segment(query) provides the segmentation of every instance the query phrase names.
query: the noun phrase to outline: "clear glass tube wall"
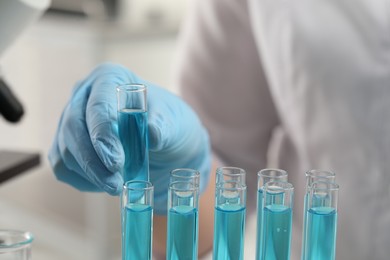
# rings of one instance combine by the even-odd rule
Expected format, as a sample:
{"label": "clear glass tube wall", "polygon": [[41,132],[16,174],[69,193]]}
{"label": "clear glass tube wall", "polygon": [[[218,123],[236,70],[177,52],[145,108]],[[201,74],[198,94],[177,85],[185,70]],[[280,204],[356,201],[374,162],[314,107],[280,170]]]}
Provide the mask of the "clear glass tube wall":
{"label": "clear glass tube wall", "polygon": [[290,259],[291,236],[292,224],[294,188],[292,184],[286,182],[277,182],[269,182],[264,185],[263,214],[263,237],[260,252],[263,252],[259,259],[268,260],[286,260]]}
{"label": "clear glass tube wall", "polygon": [[311,184],[317,181],[323,181],[333,183],[335,183],[335,177],[336,177],[334,173],[330,171],[317,169],[313,169],[311,170],[310,170],[305,173],[306,179],[305,193],[304,200],[303,224],[302,241],[302,249],[301,258],[302,260],[306,259],[305,254],[306,250],[305,248],[306,242],[305,244],[306,238],[306,232],[307,208],[308,198],[310,190]]}
{"label": "clear glass tube wall", "polygon": [[124,182],[131,180],[142,180],[149,181],[149,175],[148,141],[147,106],[147,90],[146,86],[139,84],[125,84],[117,87],[118,113],[118,128],[119,136],[123,146],[125,155],[125,163],[123,173]]}
{"label": "clear glass tube wall", "polygon": [[306,191],[307,193],[309,189],[313,182],[320,181],[324,181],[334,183],[335,181],[335,177],[336,177],[335,173],[334,173],[330,171],[317,169],[312,169],[314,170],[310,170],[305,173],[306,179]]}
{"label": "clear glass tube wall", "polygon": [[31,260],[31,244],[34,238],[32,234],[28,232],[16,230],[0,230],[0,259],[9,260]]}
{"label": "clear glass tube wall", "polygon": [[167,259],[177,260],[182,259],[197,260],[198,242],[198,211],[199,187],[197,187],[190,181],[178,181],[170,183],[168,191],[168,214],[167,247]]}
{"label": "clear glass tube wall", "polygon": [[257,198],[257,227],[256,250],[256,259],[259,260],[261,259],[262,252],[259,251],[263,248],[261,246],[262,242],[263,222],[263,189],[265,184],[272,181],[282,181],[287,182],[288,178],[288,175],[286,171],[281,169],[263,169],[258,172],[258,176],[257,191],[258,189]]}
{"label": "clear glass tube wall", "polygon": [[199,171],[193,169],[187,168],[178,168],[180,169],[175,169],[171,171],[170,176],[170,183],[177,182],[189,182],[193,183],[196,187],[199,187],[200,181],[200,175]]}
{"label": "clear glass tube wall", "polygon": [[216,171],[216,183],[233,182],[238,182],[245,186],[246,183],[246,174],[245,170],[240,168],[234,167],[218,167]]}
{"label": "clear glass tube wall", "polygon": [[305,222],[306,226],[305,247],[305,260],[309,260],[313,259],[320,260],[331,260],[335,259],[337,226],[337,216],[338,212],[337,208],[339,187],[337,184],[323,181],[318,181],[313,183],[309,189],[309,193],[307,201],[307,212],[304,216],[307,218]]}
{"label": "clear glass tube wall", "polygon": [[152,256],[152,235],[153,231],[152,227],[153,211],[153,186],[150,182],[144,181],[129,181],[124,184],[121,198],[122,232],[122,259],[124,260],[141,259],[150,260]]}
{"label": "clear glass tube wall", "polygon": [[244,239],[245,227],[246,205],[246,185],[244,185],[240,182],[229,181],[225,182],[217,183],[215,194],[214,236],[213,251],[213,259],[216,260],[244,259]]}

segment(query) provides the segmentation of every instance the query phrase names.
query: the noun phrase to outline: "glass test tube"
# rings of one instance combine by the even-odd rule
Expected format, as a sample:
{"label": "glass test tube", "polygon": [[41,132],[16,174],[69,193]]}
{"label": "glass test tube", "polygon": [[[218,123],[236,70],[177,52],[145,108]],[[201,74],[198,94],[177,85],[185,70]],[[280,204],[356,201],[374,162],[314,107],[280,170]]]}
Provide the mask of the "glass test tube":
{"label": "glass test tube", "polygon": [[124,182],[131,180],[149,180],[149,169],[148,146],[147,101],[147,90],[146,86],[139,84],[126,84],[117,87],[118,108],[118,126],[119,136],[123,146],[125,155],[125,161],[123,173]]}
{"label": "glass test tube", "polygon": [[143,259],[147,260],[152,259],[152,229],[153,207],[153,193],[154,189],[152,183],[145,181],[129,181],[124,184],[121,201],[122,215],[122,260]]}
{"label": "glass test tube", "polygon": [[196,187],[199,187],[200,181],[200,175],[199,171],[193,169],[187,168],[179,168],[171,171],[170,176],[170,183],[177,182],[177,181],[182,182],[189,182],[193,183]]}
{"label": "glass test tube", "polygon": [[256,252],[256,260],[260,260],[262,255],[261,248],[262,250],[263,226],[263,189],[265,184],[272,181],[282,181],[287,182],[288,176],[287,172],[285,170],[277,169],[263,169],[258,172],[258,186],[257,191],[258,189],[257,198],[257,229]]}
{"label": "glass test tube", "polygon": [[177,260],[184,259],[193,260],[197,259],[198,243],[198,210],[199,188],[189,181],[179,181],[170,183],[168,191],[168,219],[167,242],[167,253],[166,260]]}
{"label": "glass test tube", "polygon": [[263,236],[261,248],[262,255],[260,259],[267,260],[286,260],[290,259],[291,234],[292,226],[293,199],[294,189],[292,183],[282,182],[269,182],[264,185],[263,214]]}
{"label": "glass test tube", "polygon": [[213,259],[218,260],[243,259],[244,255],[244,235],[245,227],[246,205],[246,186],[239,182],[229,181],[216,184],[215,199],[214,233],[213,252]]}
{"label": "glass test tube", "polygon": [[303,260],[307,258],[305,256],[306,248],[305,250],[306,232],[307,234],[306,227],[306,221],[308,217],[307,214],[307,206],[310,189],[310,188],[312,184],[313,183],[317,181],[323,181],[328,182],[335,183],[335,175],[333,172],[324,170],[315,169],[308,171],[305,173],[306,177],[306,181],[305,194],[304,201],[303,222],[302,243],[301,259]]}
{"label": "glass test tube", "polygon": [[220,183],[229,182],[238,182],[242,184],[242,185],[246,185],[246,173],[243,169],[235,167],[218,167],[216,171],[216,184]]}
{"label": "glass test tube", "polygon": [[306,238],[304,247],[306,251],[305,254],[305,260],[309,260],[313,259],[320,260],[335,260],[337,223],[337,213],[338,193],[339,187],[337,184],[323,181],[318,181],[313,183],[309,189],[309,194],[307,202]]}
{"label": "glass test tube", "polygon": [[33,235],[29,232],[22,231],[16,230],[0,230],[0,259],[5,260],[31,260],[31,244],[33,240]]}

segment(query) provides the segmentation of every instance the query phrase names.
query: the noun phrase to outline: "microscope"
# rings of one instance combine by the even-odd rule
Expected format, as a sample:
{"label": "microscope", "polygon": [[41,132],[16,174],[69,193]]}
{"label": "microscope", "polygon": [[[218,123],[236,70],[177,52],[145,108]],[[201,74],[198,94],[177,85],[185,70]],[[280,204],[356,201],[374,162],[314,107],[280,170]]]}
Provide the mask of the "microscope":
{"label": "microscope", "polygon": [[[28,26],[38,19],[49,6],[51,0],[0,0],[0,59],[5,50],[6,50]],[[19,121],[22,117],[24,113],[24,110],[22,105],[14,94],[2,75],[0,69],[0,114],[8,121],[14,123]]]}
{"label": "microscope", "polygon": [[[0,61],[3,54],[8,47],[13,44],[20,34],[40,17],[50,5],[50,0],[0,0]],[[35,166],[39,165],[40,161],[40,157],[38,153],[32,153],[16,151],[4,151],[0,149],[0,183],[18,175],[23,172]],[[23,107],[21,103],[14,94],[10,86],[6,81],[0,71],[0,115],[9,122],[15,123],[21,120],[24,113]]]}

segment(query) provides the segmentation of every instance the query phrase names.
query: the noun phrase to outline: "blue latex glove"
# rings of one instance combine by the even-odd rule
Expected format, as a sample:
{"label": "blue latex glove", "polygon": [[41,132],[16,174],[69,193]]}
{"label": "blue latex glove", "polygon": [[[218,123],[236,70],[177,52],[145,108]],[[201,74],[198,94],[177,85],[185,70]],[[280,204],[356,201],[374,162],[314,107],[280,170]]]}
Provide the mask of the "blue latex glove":
{"label": "blue latex glove", "polygon": [[208,135],[194,111],[180,98],[165,90],[142,80],[122,66],[108,63],[99,66],[84,80],[75,87],[70,100],[63,112],[52,147],[49,153],[49,160],[55,174],[58,179],[84,191],[104,191],[112,195],[117,195],[122,191],[123,179],[120,173],[125,161],[123,148],[118,135],[116,86],[128,83],[138,83],[147,85],[148,112],[150,177],[155,189],[154,209],[157,214],[167,213],[167,191],[170,171],[176,168],[190,168],[199,170],[201,174],[200,181],[200,192],[204,191],[209,180],[210,162],[210,151]]}

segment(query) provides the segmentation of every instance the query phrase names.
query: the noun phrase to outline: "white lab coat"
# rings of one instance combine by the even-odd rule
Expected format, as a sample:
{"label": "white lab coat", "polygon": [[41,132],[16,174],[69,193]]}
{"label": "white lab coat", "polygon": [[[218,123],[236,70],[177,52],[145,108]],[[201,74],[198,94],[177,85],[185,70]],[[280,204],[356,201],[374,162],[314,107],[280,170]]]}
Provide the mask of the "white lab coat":
{"label": "white lab coat", "polygon": [[[332,170],[336,173],[336,181],[340,186],[337,243],[337,258],[343,260],[389,259],[390,255],[390,14],[390,1],[382,0],[197,0],[183,31],[177,78],[183,96],[197,112],[210,133],[213,152],[223,165],[243,167],[248,173],[248,215],[255,217],[257,171],[266,167],[272,153],[278,167],[288,170],[290,182],[295,186],[294,227],[291,260],[299,259],[301,242],[303,193],[305,183],[304,172],[312,168]],[[254,249],[255,244],[245,245]],[[247,255],[244,259],[255,259]]]}

